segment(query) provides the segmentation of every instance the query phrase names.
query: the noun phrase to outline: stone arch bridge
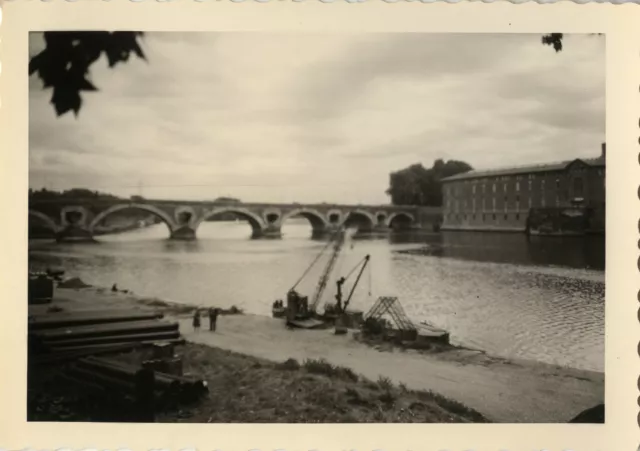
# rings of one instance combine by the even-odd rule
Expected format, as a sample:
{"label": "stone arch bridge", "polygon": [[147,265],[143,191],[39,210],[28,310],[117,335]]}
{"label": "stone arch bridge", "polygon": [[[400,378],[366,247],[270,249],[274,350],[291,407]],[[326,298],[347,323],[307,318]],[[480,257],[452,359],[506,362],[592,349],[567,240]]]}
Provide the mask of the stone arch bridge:
{"label": "stone arch bridge", "polygon": [[[325,204],[305,205],[299,204],[227,203],[159,200],[97,202],[92,200],[70,202],[66,200],[31,202],[29,206],[30,221],[34,217],[41,225],[50,229],[60,242],[67,239],[80,240],[92,240],[99,224],[110,215],[122,210],[131,209],[140,210],[156,217],[167,225],[172,239],[192,240],[196,238],[199,224],[220,215],[232,213],[238,218],[246,220],[251,225],[253,238],[281,238],[281,227],[286,220],[293,217],[304,217],[311,223],[314,237],[320,238],[330,234],[343,225],[355,225],[362,231],[385,231],[400,227],[414,228],[424,224],[425,208],[409,206],[405,207],[385,205],[378,206]],[[427,214],[435,223],[439,222],[439,209],[432,209]]]}

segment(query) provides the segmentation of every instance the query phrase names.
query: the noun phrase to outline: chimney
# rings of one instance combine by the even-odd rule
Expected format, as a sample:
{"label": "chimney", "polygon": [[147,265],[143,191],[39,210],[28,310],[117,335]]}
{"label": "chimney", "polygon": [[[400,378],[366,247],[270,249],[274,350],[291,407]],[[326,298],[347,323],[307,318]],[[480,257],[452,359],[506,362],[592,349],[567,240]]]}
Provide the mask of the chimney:
{"label": "chimney", "polygon": [[601,158],[606,158],[606,143],[602,143],[601,146]]}

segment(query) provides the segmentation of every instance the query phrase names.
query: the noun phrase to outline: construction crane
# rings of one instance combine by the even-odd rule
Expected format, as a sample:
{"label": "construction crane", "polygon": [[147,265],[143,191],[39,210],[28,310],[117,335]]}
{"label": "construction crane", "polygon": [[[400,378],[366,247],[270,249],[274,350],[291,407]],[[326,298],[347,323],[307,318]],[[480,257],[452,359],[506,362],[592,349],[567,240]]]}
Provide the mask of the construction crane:
{"label": "construction crane", "polygon": [[[277,308],[274,302],[273,312],[274,316],[283,314],[286,315],[288,325],[295,325],[302,327],[301,321],[307,321],[312,319],[317,316],[316,311],[318,302],[321,298],[342,246],[344,242],[344,230],[341,228],[333,235],[329,241],[318,254],[311,264],[307,268],[296,282],[289,290],[286,297],[286,307],[282,306],[282,302]],[[316,287],[311,303],[308,302],[308,297],[300,294],[296,289],[297,287],[319,260],[322,255],[330,248],[333,243],[333,251]]]}
{"label": "construction crane", "polygon": [[339,255],[341,249],[344,243],[344,232],[340,231],[337,235],[333,251],[319,281],[310,306],[310,311],[315,313],[317,309],[317,306],[326,288],[329,279]]}
{"label": "construction crane", "polygon": [[[349,304],[352,298],[356,288],[365,269],[370,259],[370,255],[366,255],[362,261],[355,266],[349,274],[345,277],[340,278],[337,282],[338,290],[336,295],[337,307],[338,312],[341,313],[346,312]],[[342,286],[351,275],[361,264],[361,267],[357,277],[347,299],[345,301],[342,307]]]}

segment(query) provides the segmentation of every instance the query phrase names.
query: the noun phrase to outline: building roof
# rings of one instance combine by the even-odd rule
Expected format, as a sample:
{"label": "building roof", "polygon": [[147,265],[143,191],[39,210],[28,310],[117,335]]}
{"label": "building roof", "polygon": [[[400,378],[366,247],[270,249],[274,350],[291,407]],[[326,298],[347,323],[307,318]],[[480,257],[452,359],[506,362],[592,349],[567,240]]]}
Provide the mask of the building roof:
{"label": "building roof", "polygon": [[511,175],[559,171],[565,170],[570,164],[579,161],[589,166],[596,167],[605,167],[605,158],[601,156],[597,158],[582,158],[552,163],[503,168],[484,170],[474,170],[441,179],[441,181],[445,182],[478,178]]}

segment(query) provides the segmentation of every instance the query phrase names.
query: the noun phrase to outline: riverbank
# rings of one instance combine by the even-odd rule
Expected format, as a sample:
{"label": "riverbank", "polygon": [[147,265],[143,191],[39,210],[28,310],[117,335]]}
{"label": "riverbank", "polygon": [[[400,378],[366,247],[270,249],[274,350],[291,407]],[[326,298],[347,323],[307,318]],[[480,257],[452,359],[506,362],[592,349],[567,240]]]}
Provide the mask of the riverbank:
{"label": "riverbank", "polygon": [[[454,348],[447,351],[428,353],[412,350],[401,351],[393,348],[372,347],[356,340],[351,336],[335,336],[331,330],[288,330],[280,320],[254,315],[229,315],[219,318],[217,332],[192,331],[190,315],[194,308],[167,303],[158,299],[140,297],[130,293],[112,293],[108,289],[94,288],[76,289],[57,289],[54,304],[68,311],[102,308],[121,308],[125,305],[143,309],[160,309],[180,322],[180,328],[186,339],[193,343],[214,347],[273,362],[283,362],[291,358],[301,362],[308,359],[325,359],[332,364],[346,367],[370,380],[385,378],[396,384],[402,384],[410,390],[432,391],[480,412],[491,421],[513,423],[529,422],[536,423],[567,422],[584,410],[604,401],[604,374],[521,360],[496,358],[480,352]],[[41,311],[46,311],[47,306],[33,306]]]}

